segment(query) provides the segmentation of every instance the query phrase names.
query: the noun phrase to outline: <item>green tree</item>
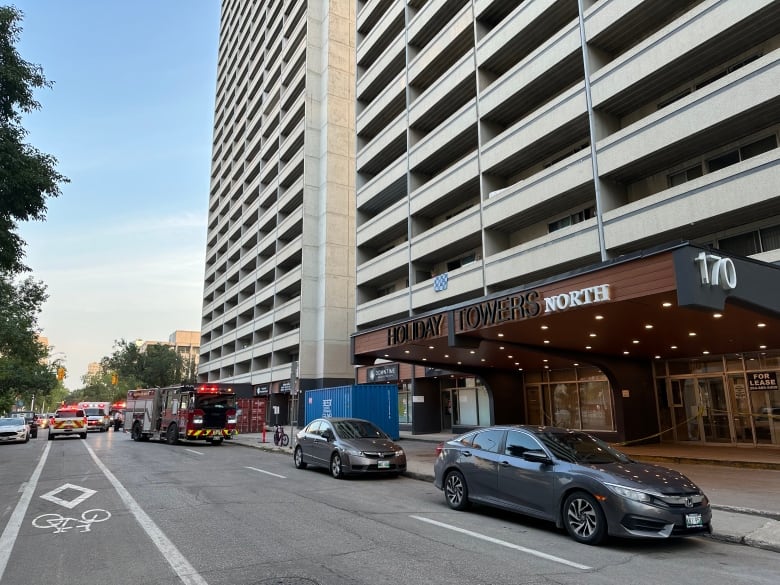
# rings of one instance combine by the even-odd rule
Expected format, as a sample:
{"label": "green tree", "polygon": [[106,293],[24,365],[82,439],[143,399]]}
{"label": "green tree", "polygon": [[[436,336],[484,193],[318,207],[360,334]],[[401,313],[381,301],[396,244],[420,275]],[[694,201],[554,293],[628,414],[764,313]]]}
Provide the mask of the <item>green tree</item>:
{"label": "green tree", "polygon": [[22,125],[22,115],[40,109],[40,103],[34,98],[33,90],[39,88],[50,88],[54,84],[46,79],[40,66],[24,61],[15,48],[22,30],[20,24],[23,13],[13,6],[0,6],[0,272],[17,273],[29,270],[22,262],[25,243],[16,232],[18,221],[45,220],[46,198],[60,195],[59,185],[70,181],[54,169],[58,161],[53,156],[41,152],[24,141],[28,133]]}
{"label": "green tree", "polygon": [[161,387],[183,382],[186,375],[186,369],[182,359],[173,348],[167,345],[148,345],[143,352],[136,343],[123,340],[115,341],[115,348],[113,354],[101,360],[102,371],[109,375],[116,373],[118,380],[117,388],[125,391],[134,388]]}
{"label": "green tree", "polygon": [[49,349],[39,342],[37,320],[40,309],[47,296],[44,284],[29,278],[15,284],[7,274],[0,273],[0,411],[8,411],[18,399],[29,405],[33,394],[39,404],[57,385],[55,367],[48,363]]}

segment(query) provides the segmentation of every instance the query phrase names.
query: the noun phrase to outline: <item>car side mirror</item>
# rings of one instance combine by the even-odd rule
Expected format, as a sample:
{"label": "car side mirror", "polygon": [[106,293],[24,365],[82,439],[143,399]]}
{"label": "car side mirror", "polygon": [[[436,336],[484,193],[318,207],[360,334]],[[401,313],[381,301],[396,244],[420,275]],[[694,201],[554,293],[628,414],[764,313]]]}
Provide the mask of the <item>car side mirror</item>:
{"label": "car side mirror", "polygon": [[548,455],[544,451],[540,450],[528,450],[523,453],[523,459],[529,461],[538,463],[547,464],[552,463],[552,461]]}
{"label": "car side mirror", "polygon": [[328,429],[326,429],[326,430],[322,432],[322,436],[328,441],[331,441],[334,437],[332,430]]}

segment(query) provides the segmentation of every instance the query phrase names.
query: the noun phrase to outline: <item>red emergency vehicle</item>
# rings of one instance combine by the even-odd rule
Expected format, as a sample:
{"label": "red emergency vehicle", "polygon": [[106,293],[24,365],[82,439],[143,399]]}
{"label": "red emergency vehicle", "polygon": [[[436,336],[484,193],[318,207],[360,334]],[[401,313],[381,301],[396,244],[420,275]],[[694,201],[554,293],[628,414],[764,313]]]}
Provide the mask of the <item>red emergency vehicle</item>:
{"label": "red emergency vehicle", "polygon": [[174,444],[180,439],[193,440],[204,440],[213,444],[221,444],[224,438],[236,434],[237,411],[234,389],[228,384],[209,383],[211,384],[182,385],[160,388],[130,390],[127,395],[125,410],[125,430],[129,429],[133,439],[137,441],[148,440],[152,438]]}

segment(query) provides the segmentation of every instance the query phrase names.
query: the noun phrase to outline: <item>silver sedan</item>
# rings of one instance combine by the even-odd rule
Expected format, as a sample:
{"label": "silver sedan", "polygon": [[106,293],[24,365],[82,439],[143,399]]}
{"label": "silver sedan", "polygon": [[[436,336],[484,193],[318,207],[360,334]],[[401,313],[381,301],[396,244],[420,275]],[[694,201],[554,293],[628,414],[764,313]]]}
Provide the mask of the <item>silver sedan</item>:
{"label": "silver sedan", "polygon": [[21,442],[25,443],[29,441],[30,437],[30,429],[25,419],[21,417],[5,417],[0,419],[0,442]]}

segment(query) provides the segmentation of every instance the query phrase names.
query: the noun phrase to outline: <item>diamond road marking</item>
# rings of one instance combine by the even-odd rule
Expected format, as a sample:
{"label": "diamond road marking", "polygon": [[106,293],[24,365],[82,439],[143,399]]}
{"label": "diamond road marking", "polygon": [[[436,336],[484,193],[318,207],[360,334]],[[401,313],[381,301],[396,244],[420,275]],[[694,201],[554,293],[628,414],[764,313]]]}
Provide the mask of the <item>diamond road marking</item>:
{"label": "diamond road marking", "polygon": [[[72,509],[96,493],[96,490],[94,490],[68,483],[52,491],[40,496],[41,498],[63,506],[69,509]],[[70,501],[57,497],[57,494],[69,489],[81,492],[81,495]]]}

